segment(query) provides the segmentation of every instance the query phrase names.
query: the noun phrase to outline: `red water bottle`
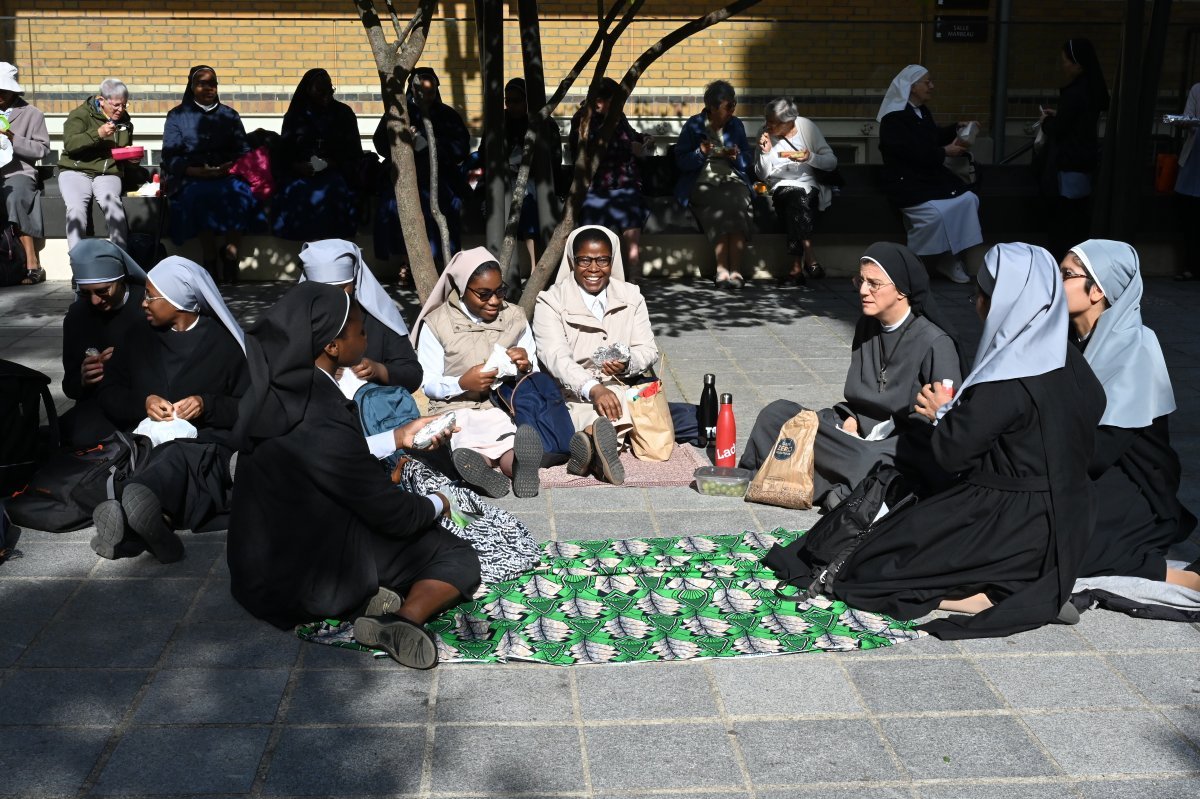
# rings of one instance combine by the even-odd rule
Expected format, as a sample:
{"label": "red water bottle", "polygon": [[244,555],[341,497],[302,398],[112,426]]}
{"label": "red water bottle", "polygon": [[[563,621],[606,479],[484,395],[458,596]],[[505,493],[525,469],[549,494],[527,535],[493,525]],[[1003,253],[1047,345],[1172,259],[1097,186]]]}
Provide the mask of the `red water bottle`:
{"label": "red water bottle", "polygon": [[154,196],[161,196],[162,191],[161,182],[161,177],[159,173],[154,173],[151,178],[152,183],[155,184],[155,192]]}
{"label": "red water bottle", "polygon": [[736,468],[736,424],[732,404],[732,394],[725,393],[720,395],[720,400],[716,428],[716,467]]}

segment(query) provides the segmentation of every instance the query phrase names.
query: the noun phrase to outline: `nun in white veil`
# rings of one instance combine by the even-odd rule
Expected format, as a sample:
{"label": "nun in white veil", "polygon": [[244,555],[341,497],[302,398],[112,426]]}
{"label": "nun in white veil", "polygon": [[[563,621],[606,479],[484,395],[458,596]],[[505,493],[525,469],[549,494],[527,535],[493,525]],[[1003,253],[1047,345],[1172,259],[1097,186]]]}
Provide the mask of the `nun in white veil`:
{"label": "nun in white veil", "polygon": [[978,311],[986,318],[974,368],[953,400],[928,386],[923,390],[917,407],[930,418],[944,401],[931,442],[933,457],[945,472],[958,475],[958,482],[947,490],[884,519],[877,534],[852,554],[832,588],[833,594],[851,606],[913,620],[939,608],[973,614],[929,621],[922,628],[941,638],[1005,636],[1071,616],[1067,603],[1090,536],[1091,486],[1087,473],[1096,427],[1104,408],[1103,389],[1080,354],[1063,339],[1067,310],[1055,262],[1045,250],[1025,244],[1004,244],[990,249],[979,277]]}
{"label": "nun in white veil", "polygon": [[[618,454],[632,426],[625,402],[623,385],[637,378],[660,359],[644,298],[637,287],[625,281],[619,240],[614,232],[599,226],[584,226],[571,233],[553,286],[538,296],[533,326],[541,367],[560,382],[576,431],[567,470],[576,475],[594,472],[606,481],[619,485],[625,476]],[[598,350],[620,344],[629,352],[597,364],[593,359]]]}
{"label": "nun in white veil", "polygon": [[205,268],[182,257],[168,256],[148,273],[142,306],[148,323],[131,328],[109,362],[98,400],[118,430],[130,430],[145,418],[155,422],[186,421],[196,429],[195,439],[178,439],[159,445],[121,490],[120,499],[99,504],[93,514],[98,531],[91,543],[95,552],[107,559],[148,549],[163,563],[183,556],[183,545],[171,528],[197,530],[220,521],[229,508],[232,484],[230,468],[232,430],[237,420],[239,400],[250,387],[243,332]]}
{"label": "nun in white veil", "polygon": [[1127,576],[1169,582],[1200,590],[1200,573],[1167,567],[1166,554],[1170,547],[1187,539],[1196,527],[1196,518],[1178,499],[1182,465],[1170,442],[1169,417],[1177,409],[1165,359],[1155,333],[1143,324],[1140,310],[1143,288],[1137,251],[1125,242],[1090,239],[1072,248],[1060,267],[1071,327],[1070,340],[1083,354],[1104,388],[1108,404],[1096,434],[1096,446],[1089,469],[1095,482],[1096,520],[1081,577]]}
{"label": "nun in white veil", "polygon": [[907,233],[907,247],[919,256],[931,258],[946,252],[952,253],[955,259],[946,276],[958,283],[970,282],[961,259],[962,253],[983,241],[978,212],[979,199],[958,177],[945,166],[945,158],[966,155],[968,146],[959,138],[958,123],[938,127],[927,105],[935,87],[928,70],[920,65],[908,65],[894,78],[887,91],[877,114],[880,123],[879,146],[884,162],[884,186],[889,198],[902,212]]}
{"label": "nun in white veil", "polygon": [[342,287],[354,296],[364,311],[367,346],[363,361],[351,371],[363,381],[383,385],[400,386],[414,393],[421,384],[422,370],[408,335],[409,330],[395,302],[379,282],[363,258],[361,249],[352,242],[339,239],[326,239],[305,244],[300,253],[304,279]]}

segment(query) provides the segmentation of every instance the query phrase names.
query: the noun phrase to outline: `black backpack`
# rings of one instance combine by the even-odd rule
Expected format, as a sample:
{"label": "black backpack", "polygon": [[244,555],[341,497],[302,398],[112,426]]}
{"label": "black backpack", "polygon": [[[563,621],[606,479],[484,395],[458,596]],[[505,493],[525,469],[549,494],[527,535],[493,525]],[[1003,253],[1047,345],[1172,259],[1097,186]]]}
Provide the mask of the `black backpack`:
{"label": "black backpack", "polygon": [[0,227],[0,287],[18,285],[28,274],[25,251],[13,225],[8,223],[3,223]]}
{"label": "black backpack", "polygon": [[888,517],[918,500],[909,482],[894,466],[878,463],[841,503],[823,517],[804,535],[786,547],[774,545],[764,558],[764,562],[780,579],[780,587],[786,584],[802,589],[802,594],[781,594],[790,600],[797,601],[829,593],[840,571],[855,550],[877,532],[876,518],[885,502],[888,508]]}
{"label": "black backpack", "polygon": [[92,514],[96,506],[107,499],[115,499],[119,494],[118,488],[143,465],[153,446],[147,437],[130,433],[116,432],[90,448],[57,454],[30,478],[28,485],[7,502],[7,513],[12,522],[23,527],[52,532],[66,532],[86,528],[92,524]]}
{"label": "black backpack", "polygon": [[41,444],[41,410],[44,406],[49,428],[49,445],[56,450],[58,446],[58,419],[49,388],[50,378],[42,373],[17,363],[0,360],[0,496],[6,495],[22,486],[36,468]]}

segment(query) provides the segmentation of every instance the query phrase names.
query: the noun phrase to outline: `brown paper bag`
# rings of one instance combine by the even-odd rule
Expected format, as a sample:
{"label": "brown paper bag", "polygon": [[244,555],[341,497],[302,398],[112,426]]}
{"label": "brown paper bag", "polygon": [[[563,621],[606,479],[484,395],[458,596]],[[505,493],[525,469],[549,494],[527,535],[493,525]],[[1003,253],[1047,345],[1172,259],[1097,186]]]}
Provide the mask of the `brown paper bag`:
{"label": "brown paper bag", "polygon": [[640,396],[635,400],[625,399],[633,427],[628,437],[632,453],[640,460],[655,461],[661,462],[669,459],[675,445],[675,436],[674,427],[668,404],[661,382],[657,380],[653,382],[634,386],[644,393],[653,386],[657,386],[657,390],[650,396]]}
{"label": "brown paper bag", "polygon": [[785,423],[770,454],[753,479],[745,496],[746,501],[797,509],[808,509],[812,507],[814,484],[814,445],[819,421],[816,413],[805,409]]}

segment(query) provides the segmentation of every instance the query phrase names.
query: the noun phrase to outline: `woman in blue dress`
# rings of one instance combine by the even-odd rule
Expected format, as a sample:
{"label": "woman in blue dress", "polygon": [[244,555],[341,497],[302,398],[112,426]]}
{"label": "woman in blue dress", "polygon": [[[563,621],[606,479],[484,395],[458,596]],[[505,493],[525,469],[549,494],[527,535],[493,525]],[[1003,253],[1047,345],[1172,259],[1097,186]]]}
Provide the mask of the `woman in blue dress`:
{"label": "woman in blue dress", "polygon": [[[168,112],[163,133],[163,166],[171,199],[170,235],[177,246],[198,235],[201,239],[204,267],[217,279],[237,280],[239,238],[243,232],[265,225],[265,217],[247,183],[230,172],[235,161],[250,149],[239,113],[219,101],[217,76],[213,67],[198,65],[191,68],[181,104]],[[225,242],[218,253],[216,234],[222,234]]]}

